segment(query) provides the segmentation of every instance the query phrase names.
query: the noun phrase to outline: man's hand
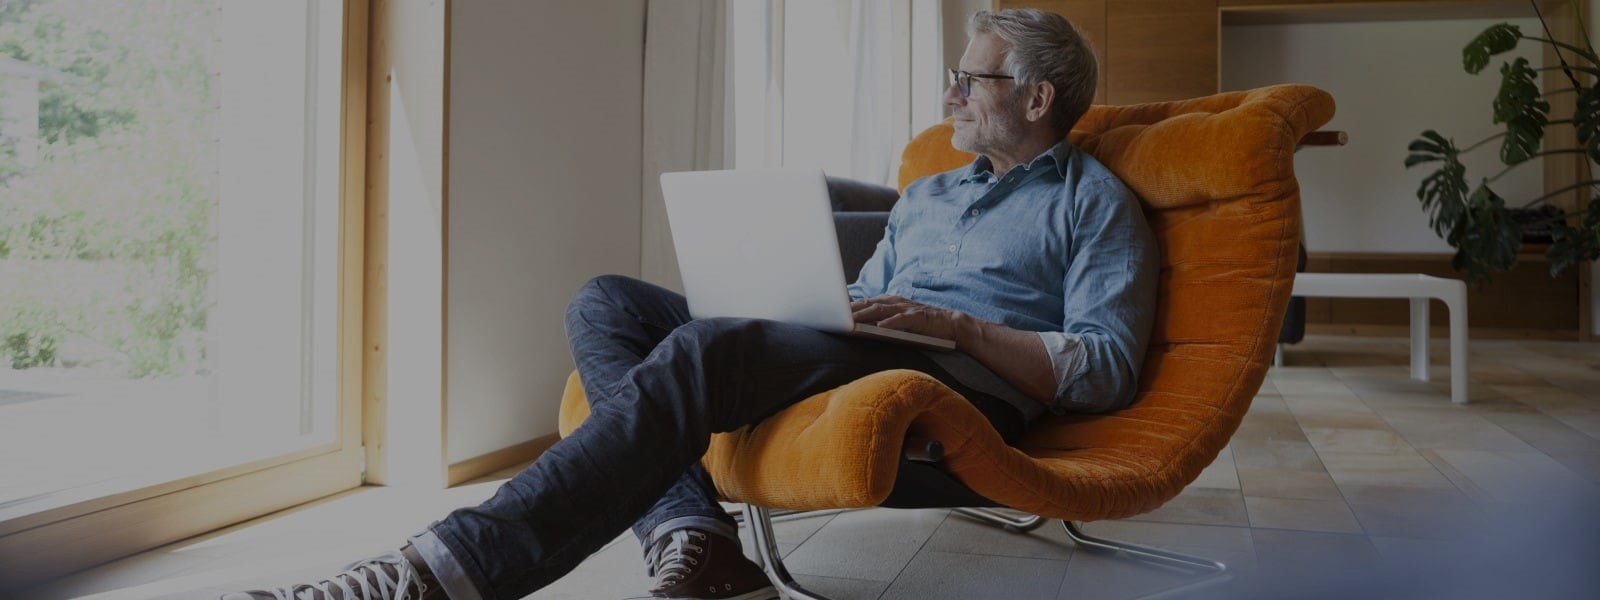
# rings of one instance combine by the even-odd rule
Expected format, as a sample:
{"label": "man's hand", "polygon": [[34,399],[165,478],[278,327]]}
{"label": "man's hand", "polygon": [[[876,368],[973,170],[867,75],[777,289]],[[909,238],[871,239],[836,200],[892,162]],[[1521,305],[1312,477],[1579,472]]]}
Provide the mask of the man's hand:
{"label": "man's hand", "polygon": [[854,320],[862,323],[955,341],[958,348],[966,345],[977,326],[976,319],[958,311],[934,307],[896,296],[885,295],[850,302]]}
{"label": "man's hand", "polygon": [[957,343],[957,349],[968,354],[1025,394],[1047,405],[1054,401],[1056,386],[1051,359],[1037,333],[1013,329],[1000,323],[989,322],[958,311],[934,307],[896,296],[885,295],[851,302],[855,322],[953,340]]}

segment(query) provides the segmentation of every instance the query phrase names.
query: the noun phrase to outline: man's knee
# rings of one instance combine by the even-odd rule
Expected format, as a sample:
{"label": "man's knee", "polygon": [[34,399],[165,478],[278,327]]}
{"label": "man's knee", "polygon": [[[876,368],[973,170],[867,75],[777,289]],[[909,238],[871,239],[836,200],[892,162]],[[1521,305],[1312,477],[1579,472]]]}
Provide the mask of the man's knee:
{"label": "man's knee", "polygon": [[591,309],[597,306],[609,304],[614,304],[618,296],[634,286],[638,281],[626,276],[609,274],[593,277],[583,284],[574,295],[567,306],[567,312],[569,316],[576,311],[586,309]]}
{"label": "man's knee", "polygon": [[582,285],[569,301],[564,314],[565,326],[569,336],[586,321],[585,313],[593,314],[598,311],[614,310],[618,305],[612,295],[614,290],[618,289],[627,278],[619,275],[602,275],[590,279]]}
{"label": "man's knee", "polygon": [[639,282],[632,278],[623,275],[609,274],[592,277],[582,285],[574,296],[574,302],[584,299],[609,298]]}

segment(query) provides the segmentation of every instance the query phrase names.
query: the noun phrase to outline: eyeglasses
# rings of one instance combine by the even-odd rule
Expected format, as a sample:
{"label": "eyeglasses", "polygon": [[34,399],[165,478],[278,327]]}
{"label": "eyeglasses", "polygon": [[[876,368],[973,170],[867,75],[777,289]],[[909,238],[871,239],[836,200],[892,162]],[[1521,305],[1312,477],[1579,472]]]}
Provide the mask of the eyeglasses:
{"label": "eyeglasses", "polygon": [[1016,79],[1012,76],[995,74],[984,74],[974,73],[953,69],[948,69],[949,84],[956,86],[962,97],[966,98],[970,97],[971,89],[972,78],[1000,80],[1005,80]]}

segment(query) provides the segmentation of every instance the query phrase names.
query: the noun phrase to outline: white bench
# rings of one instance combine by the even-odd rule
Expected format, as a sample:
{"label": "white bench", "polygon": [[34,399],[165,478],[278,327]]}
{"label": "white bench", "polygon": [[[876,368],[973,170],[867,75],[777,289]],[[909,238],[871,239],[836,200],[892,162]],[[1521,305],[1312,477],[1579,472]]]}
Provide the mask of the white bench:
{"label": "white bench", "polygon": [[1428,345],[1429,339],[1429,298],[1435,298],[1444,302],[1449,312],[1450,384],[1452,403],[1465,404],[1468,400],[1467,379],[1468,347],[1466,287],[1463,281],[1417,274],[1376,274],[1296,273],[1292,296],[1306,297],[1409,298],[1410,302],[1411,375],[1414,380],[1427,381],[1429,377]]}

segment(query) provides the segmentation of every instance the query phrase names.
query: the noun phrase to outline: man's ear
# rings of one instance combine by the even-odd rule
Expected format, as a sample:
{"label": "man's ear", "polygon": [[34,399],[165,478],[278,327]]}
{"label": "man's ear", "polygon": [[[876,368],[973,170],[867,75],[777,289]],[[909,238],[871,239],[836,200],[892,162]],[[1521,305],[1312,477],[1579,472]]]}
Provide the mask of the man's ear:
{"label": "man's ear", "polygon": [[1025,116],[1030,121],[1038,121],[1045,118],[1054,102],[1056,91],[1051,82],[1045,81],[1034,85],[1029,94]]}

